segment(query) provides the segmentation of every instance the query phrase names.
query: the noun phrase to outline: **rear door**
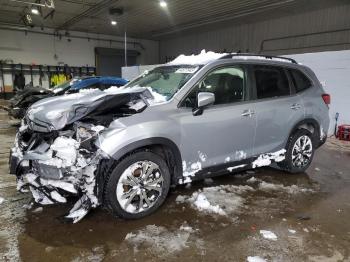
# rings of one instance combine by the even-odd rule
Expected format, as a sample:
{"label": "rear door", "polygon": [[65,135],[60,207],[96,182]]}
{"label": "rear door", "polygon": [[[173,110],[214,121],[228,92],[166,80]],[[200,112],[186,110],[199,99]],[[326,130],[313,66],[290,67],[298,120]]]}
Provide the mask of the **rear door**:
{"label": "rear door", "polygon": [[249,69],[255,84],[254,93],[255,101],[253,105],[256,116],[257,125],[254,145],[253,154],[258,155],[264,153],[277,151],[284,148],[287,140],[293,127],[300,121],[304,119],[304,107],[301,99],[299,95],[295,94],[292,88],[291,80],[287,72],[283,67],[268,65],[254,65]]}

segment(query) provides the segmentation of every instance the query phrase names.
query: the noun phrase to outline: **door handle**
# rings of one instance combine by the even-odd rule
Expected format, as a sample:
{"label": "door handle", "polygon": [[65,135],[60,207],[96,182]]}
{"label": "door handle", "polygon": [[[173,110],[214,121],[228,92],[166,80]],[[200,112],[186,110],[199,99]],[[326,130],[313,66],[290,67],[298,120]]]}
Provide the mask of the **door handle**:
{"label": "door handle", "polygon": [[249,109],[250,110],[244,110],[242,114],[240,115],[246,117],[250,117],[256,113],[254,111]]}
{"label": "door handle", "polygon": [[292,104],[290,108],[294,110],[297,110],[301,108],[301,105],[297,103],[293,103],[295,104]]}

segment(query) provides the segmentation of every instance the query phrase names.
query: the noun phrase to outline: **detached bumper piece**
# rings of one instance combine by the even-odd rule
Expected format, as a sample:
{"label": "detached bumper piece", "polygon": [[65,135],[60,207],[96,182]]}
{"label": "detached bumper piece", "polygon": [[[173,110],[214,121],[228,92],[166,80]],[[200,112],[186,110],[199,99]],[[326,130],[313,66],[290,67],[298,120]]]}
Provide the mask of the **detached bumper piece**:
{"label": "detached bumper piece", "polygon": [[[18,179],[18,190],[21,192],[31,192],[35,202],[41,205],[50,205],[60,203],[66,203],[68,197],[75,196],[80,196],[79,200],[74,205],[70,211],[64,217],[67,222],[77,223],[88,214],[91,209],[97,207],[98,203],[97,199],[94,195],[90,195],[88,188],[95,188],[94,178],[90,185],[87,176],[84,181],[80,181],[77,185],[73,182],[69,181],[54,180],[41,178],[33,173],[27,173]],[[86,184],[81,189],[79,184]]]}
{"label": "detached bumper piece", "polygon": [[[9,161],[11,174],[16,174],[17,178],[17,189],[21,192],[31,192],[35,202],[41,205],[48,205],[60,203],[66,203],[68,197],[74,196],[79,199],[64,218],[69,222],[76,223],[80,221],[92,209],[100,205],[97,195],[95,171],[103,155],[99,150],[95,150],[93,153],[82,146],[82,140],[79,136],[72,135],[76,132],[66,132],[62,134],[57,134],[49,140],[38,137],[34,134],[28,134],[28,127],[22,125],[16,137],[15,146],[12,148]],[[88,134],[84,133],[84,142],[89,139]]]}

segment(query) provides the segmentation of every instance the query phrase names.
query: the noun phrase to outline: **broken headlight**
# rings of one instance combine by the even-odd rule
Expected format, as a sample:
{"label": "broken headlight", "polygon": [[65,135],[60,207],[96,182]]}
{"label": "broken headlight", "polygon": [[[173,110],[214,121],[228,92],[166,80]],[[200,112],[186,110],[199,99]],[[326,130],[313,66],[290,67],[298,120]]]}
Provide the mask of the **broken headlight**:
{"label": "broken headlight", "polygon": [[80,147],[86,149],[90,151],[95,151],[96,149],[93,143],[98,136],[101,131],[105,129],[105,127],[101,126],[97,126],[92,124],[88,124],[80,122],[75,123],[76,139],[80,144]]}

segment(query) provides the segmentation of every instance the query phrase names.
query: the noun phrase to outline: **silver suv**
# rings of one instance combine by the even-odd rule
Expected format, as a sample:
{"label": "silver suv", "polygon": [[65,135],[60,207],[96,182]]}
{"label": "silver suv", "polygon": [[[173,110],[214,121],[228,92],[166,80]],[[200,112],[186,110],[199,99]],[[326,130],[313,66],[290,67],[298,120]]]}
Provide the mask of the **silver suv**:
{"label": "silver suv", "polygon": [[84,90],[79,93],[44,99],[30,107],[18,131],[10,159],[10,171],[17,176],[19,191],[30,190],[36,202],[43,205],[66,202],[68,196],[75,195],[80,198],[64,218],[77,222],[85,216],[90,209],[101,205],[117,216],[128,219],[141,218],[153,212],[163,204],[171,185],[187,183],[197,179],[264,166],[273,165],[291,173],[304,172],[312,161],[315,149],[325,142],[329,124],[328,107],[330,100],[313,72],[307,67],[287,58],[246,54],[219,54],[211,52],[203,52],[196,56],[180,56],[171,62],[145,73],[124,87],[105,90]]}

